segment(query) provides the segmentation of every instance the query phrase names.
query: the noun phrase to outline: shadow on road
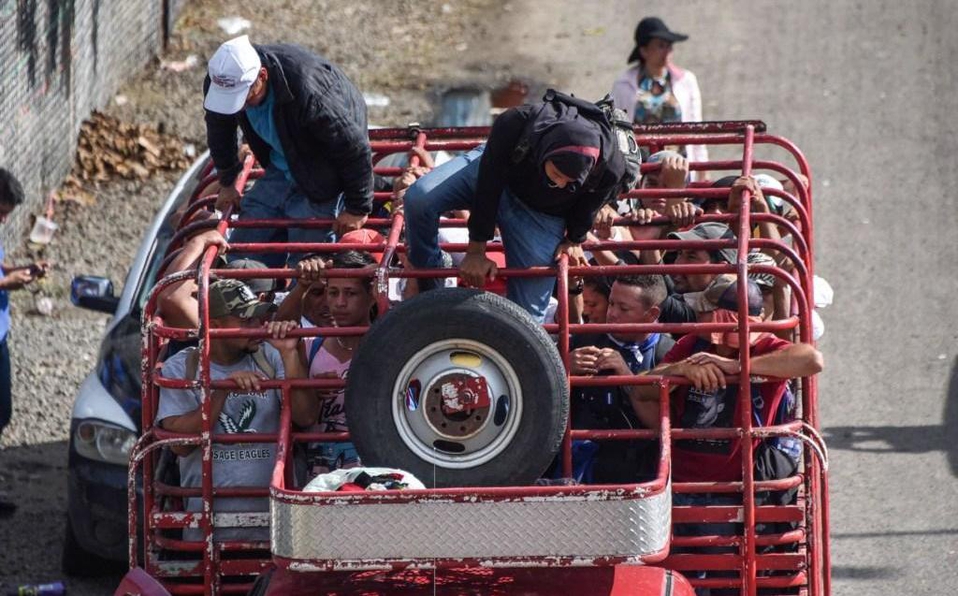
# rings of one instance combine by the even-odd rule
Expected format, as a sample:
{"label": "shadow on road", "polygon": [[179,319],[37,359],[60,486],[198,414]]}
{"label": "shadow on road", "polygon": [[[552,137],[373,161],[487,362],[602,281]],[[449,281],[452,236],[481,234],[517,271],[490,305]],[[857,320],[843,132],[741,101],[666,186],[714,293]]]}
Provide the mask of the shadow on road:
{"label": "shadow on road", "polygon": [[834,566],[831,574],[833,579],[861,580],[890,579],[898,576],[902,573],[898,570],[885,567],[863,567],[841,566]]}
{"label": "shadow on road", "polygon": [[0,449],[0,484],[9,499],[19,507],[11,518],[0,521],[0,594],[5,594],[22,584],[32,584],[56,581],[64,581],[71,596],[111,594],[118,584],[120,574],[94,579],[74,579],[65,577],[61,570],[61,555],[65,529],[67,502],[67,441],[58,441],[41,444]]}
{"label": "shadow on road", "polygon": [[923,453],[933,451],[945,451],[952,475],[958,476],[958,357],[953,365],[944,404],[943,423],[939,425],[913,426],[854,426],[832,427],[825,429],[824,435],[829,448],[872,453],[894,452],[899,453]]}

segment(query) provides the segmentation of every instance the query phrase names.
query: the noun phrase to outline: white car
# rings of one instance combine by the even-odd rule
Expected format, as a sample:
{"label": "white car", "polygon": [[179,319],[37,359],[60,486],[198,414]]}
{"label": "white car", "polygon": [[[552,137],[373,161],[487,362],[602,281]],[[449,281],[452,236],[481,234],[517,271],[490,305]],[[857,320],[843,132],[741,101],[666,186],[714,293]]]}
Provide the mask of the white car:
{"label": "white car", "polygon": [[70,575],[90,575],[105,571],[107,561],[126,562],[128,553],[127,532],[127,475],[129,454],[140,431],[141,345],[141,314],[175,230],[171,224],[171,215],[187,202],[201,180],[201,175],[209,161],[209,153],[204,153],[180,179],[144,237],[127,277],[122,294],[116,298],[111,281],[103,277],[81,276],[72,280],[71,297],[77,306],[114,314],[105,333],[96,365],[80,386],[72,413],[69,444],[68,512],[62,561],[64,572]]}

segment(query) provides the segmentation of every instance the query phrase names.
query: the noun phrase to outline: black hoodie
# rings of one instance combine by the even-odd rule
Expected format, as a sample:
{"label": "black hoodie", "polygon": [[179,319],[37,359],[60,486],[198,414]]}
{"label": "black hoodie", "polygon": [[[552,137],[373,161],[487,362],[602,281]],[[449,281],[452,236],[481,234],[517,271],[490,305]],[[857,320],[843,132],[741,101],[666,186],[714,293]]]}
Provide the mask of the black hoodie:
{"label": "black hoodie", "polygon": [[[605,203],[615,200],[621,179],[625,172],[625,164],[612,128],[580,113],[578,108],[556,101],[552,101],[509,109],[498,117],[493,125],[480,163],[475,197],[468,225],[471,241],[488,241],[493,238],[500,198],[506,186],[527,206],[540,212],[566,219],[567,240],[582,243],[591,227],[596,213]],[[587,146],[598,147],[598,157],[586,180],[576,179],[574,191],[549,187],[544,171],[544,161],[563,146]],[[527,153],[518,163],[513,159],[519,142],[530,145]]]}

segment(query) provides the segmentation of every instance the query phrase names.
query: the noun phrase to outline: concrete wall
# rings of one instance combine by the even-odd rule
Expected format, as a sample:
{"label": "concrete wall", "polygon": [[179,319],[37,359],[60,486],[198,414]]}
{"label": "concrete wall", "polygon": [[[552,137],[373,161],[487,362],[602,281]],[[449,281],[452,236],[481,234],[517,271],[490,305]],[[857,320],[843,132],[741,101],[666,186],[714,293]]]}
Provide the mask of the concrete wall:
{"label": "concrete wall", "polygon": [[158,53],[178,11],[186,0],[0,0],[0,165],[14,172],[24,186],[28,200],[0,231],[0,239],[12,241],[25,227],[31,214],[41,212],[47,193],[58,186],[72,168],[79,126],[92,110],[105,106],[124,80],[143,66]]}

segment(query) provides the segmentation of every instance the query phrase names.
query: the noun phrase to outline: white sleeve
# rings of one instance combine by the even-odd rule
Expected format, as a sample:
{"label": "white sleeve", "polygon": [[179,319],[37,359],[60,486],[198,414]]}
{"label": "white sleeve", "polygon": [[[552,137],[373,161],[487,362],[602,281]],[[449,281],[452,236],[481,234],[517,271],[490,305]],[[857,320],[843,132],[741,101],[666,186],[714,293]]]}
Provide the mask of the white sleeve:
{"label": "white sleeve", "polygon": [[264,351],[268,361],[273,367],[275,371],[275,379],[285,379],[285,371],[282,358],[279,352],[272,346],[265,342],[260,346]]}
{"label": "white sleeve", "polygon": [[627,74],[631,71],[627,71],[621,75],[614,83],[611,92],[614,102],[616,108],[624,110],[631,121],[634,117],[634,112],[636,91],[633,85],[628,82]]}
{"label": "white sleeve", "polygon": [[[701,94],[697,79],[693,73],[686,71],[687,83],[689,93],[688,100],[688,117],[683,116],[683,120],[689,122],[703,122]],[[708,153],[706,145],[691,145],[687,147],[687,156],[689,161],[696,162],[708,161]],[[700,180],[705,179],[706,172],[696,172],[695,180]]]}

